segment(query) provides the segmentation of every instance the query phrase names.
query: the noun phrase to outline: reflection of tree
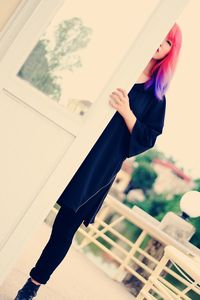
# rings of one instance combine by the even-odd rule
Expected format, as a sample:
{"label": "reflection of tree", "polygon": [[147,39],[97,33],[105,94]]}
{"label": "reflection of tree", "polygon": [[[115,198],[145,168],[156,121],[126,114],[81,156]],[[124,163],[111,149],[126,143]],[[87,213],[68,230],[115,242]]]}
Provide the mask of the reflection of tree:
{"label": "reflection of tree", "polygon": [[[53,48],[48,52],[48,56],[49,66],[50,70],[60,70],[67,69],[73,71],[74,67],[82,67],[80,56],[71,54],[82,48],[86,47],[90,39],[90,35],[92,31],[92,29],[88,27],[84,26],[80,18],[75,17],[69,20],[66,20],[59,24],[55,32],[55,44]],[[48,43],[50,41],[44,40]]]}
{"label": "reflection of tree", "polygon": [[[91,29],[83,25],[81,20],[76,17],[69,20],[65,20],[61,23],[57,25],[57,28],[54,33],[54,39],[50,40],[46,38],[41,38],[18,73],[17,75],[31,83],[35,87],[44,93],[50,96],[55,100],[59,101],[61,94],[61,88],[58,82],[60,76],[56,76],[56,71],[58,71],[66,69],[72,71],[77,68],[82,66],[80,56],[71,54],[82,48],[86,47],[90,39]],[[53,44],[53,47],[50,45]]]}
{"label": "reflection of tree", "polygon": [[47,60],[45,56],[46,52],[47,52],[44,44],[43,41],[39,41],[20,70],[17,75],[31,83],[31,84],[42,92],[52,97],[53,99],[58,100],[60,96],[61,92],[61,88],[60,87],[56,82],[57,76],[53,75],[49,70],[49,68]]}

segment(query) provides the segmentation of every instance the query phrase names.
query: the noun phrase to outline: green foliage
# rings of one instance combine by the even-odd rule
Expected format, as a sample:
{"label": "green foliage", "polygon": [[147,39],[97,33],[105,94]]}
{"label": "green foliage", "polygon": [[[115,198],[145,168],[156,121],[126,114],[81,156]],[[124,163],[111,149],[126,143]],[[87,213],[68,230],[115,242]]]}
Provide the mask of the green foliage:
{"label": "green foliage", "polygon": [[80,56],[76,55],[71,55],[81,48],[85,48],[90,40],[90,36],[92,32],[91,28],[84,26],[81,19],[77,17],[72,18],[64,21],[58,25],[55,31],[55,44],[53,48],[48,51],[49,62],[49,66],[50,70],[61,70],[66,69],[72,71],[76,67],[82,67]]}
{"label": "green foliage", "polygon": [[[102,244],[108,249],[111,249],[113,247],[111,243],[107,241],[102,237],[98,237],[97,240],[98,241]],[[117,236],[108,231],[109,232],[105,232],[105,235],[113,241],[115,242],[118,239]]]}
{"label": "green foliage", "polygon": [[[183,194],[174,194],[171,198],[170,200],[166,200],[166,194],[161,194],[151,193],[149,197],[147,197],[144,201],[140,202],[136,201],[129,201],[126,197],[123,202],[123,203],[129,207],[131,208],[135,205],[136,205],[158,220],[161,221],[166,214],[167,212],[171,211],[179,215],[181,214],[180,207],[180,201]],[[200,248],[200,217],[192,219],[188,221],[195,227],[196,231],[194,235],[191,240],[191,244],[192,242],[196,247]],[[138,233],[136,231],[132,231],[133,237],[132,237],[134,240],[134,236]],[[127,226],[127,230],[130,230],[131,228]]]}
{"label": "green foliage", "polygon": [[150,149],[141,154],[136,156],[135,161],[135,162],[139,163],[144,162],[150,163],[155,159],[164,159],[165,157],[164,153],[156,150],[155,147],[152,149]]}
{"label": "green foliage", "polygon": [[61,94],[61,90],[60,86],[56,83],[57,77],[50,73],[50,68],[49,70],[48,62],[45,56],[47,52],[45,45],[43,41],[39,41],[19,71],[17,75],[23,79],[29,82],[36,88],[45,94],[50,96],[54,99],[57,100],[59,99]]}
{"label": "green foliage", "polygon": [[191,244],[192,243],[198,247],[199,249],[200,247],[200,217],[196,217],[198,218],[191,219],[190,222],[196,229],[196,231],[194,235],[191,240]]}
{"label": "green foliage", "polygon": [[166,194],[164,193],[158,194],[154,192],[152,192],[145,200],[141,202],[136,201],[132,201],[130,202],[127,198],[122,202],[125,204],[129,206],[130,207],[134,207],[132,206],[136,205],[158,220],[161,221],[164,216],[165,216],[167,212],[172,211],[177,214],[181,213],[180,212],[179,203],[180,203],[181,195],[179,194],[174,195],[170,200],[166,200]]}
{"label": "green foliage", "polygon": [[[137,155],[137,162],[138,164],[136,168],[134,168],[134,173],[132,179],[135,187],[140,188],[144,191],[148,189],[148,193],[145,194],[145,200],[141,202],[135,201],[129,201],[126,196],[122,202],[130,208],[136,205],[158,220],[161,221],[167,212],[173,212],[180,216],[180,201],[183,194],[175,194],[169,197],[168,193],[164,192],[159,194],[155,192],[153,188],[153,184],[157,175],[155,175],[152,165],[152,160],[157,156],[156,153],[147,153],[143,156],[144,160],[140,157],[140,160]],[[133,242],[135,242],[141,232],[139,228],[127,220],[124,219],[121,234]],[[200,217],[188,221],[196,228],[196,232],[191,241],[194,245],[200,248]],[[182,285],[176,280],[171,276],[169,274],[167,277],[170,283],[178,288]],[[147,246],[148,242],[151,237],[147,236],[140,247],[143,249]],[[195,180],[196,185],[194,189],[200,191],[200,178]],[[192,299],[197,300],[198,298],[191,291],[189,294]],[[110,248],[110,245],[102,239],[101,241],[106,247]],[[114,240],[117,238],[111,234],[107,234]],[[139,256],[139,253],[136,253],[136,256]],[[176,269],[174,271],[178,273]],[[110,218],[110,223],[112,220]],[[170,159],[173,161],[173,158]]]}
{"label": "green foliage", "polygon": [[194,180],[195,184],[195,186],[194,190],[199,191],[200,193],[200,178],[198,178]]}
{"label": "green foliage", "polygon": [[135,161],[135,162],[139,163],[141,162],[145,162],[149,163],[153,162],[154,159],[164,159],[170,162],[175,164],[176,162],[174,158],[170,156],[169,157],[167,156],[162,152],[157,150],[155,146],[147,151],[143,152],[143,153],[136,156]]}
{"label": "green foliage", "polygon": [[[183,194],[182,193],[173,195],[169,198],[168,192],[157,194],[153,189],[153,185],[155,180],[157,176],[154,174],[152,162],[154,158],[165,158],[164,154],[154,149],[152,149],[136,157],[135,161],[138,165],[134,170],[132,176],[132,189],[137,188],[142,189],[145,195],[145,200],[141,202],[135,201],[129,201],[126,196],[123,201],[124,204],[131,208],[136,205],[158,220],[161,221],[167,212],[171,211],[179,215],[181,214],[180,207],[180,201]],[[188,221],[196,228],[196,232],[192,238],[191,241],[194,245],[200,248],[200,217],[193,219]],[[200,191],[200,178],[195,179],[195,187],[192,189],[195,190]],[[133,235],[132,239],[134,239],[137,234],[137,230],[133,229],[127,222],[127,230],[131,230]],[[176,161],[171,157],[166,159],[172,162]]]}
{"label": "green foliage", "polygon": [[[200,215],[199,217],[191,219],[190,222],[194,227],[195,227],[196,231],[194,235],[191,240],[191,244],[192,243],[198,247],[199,249],[200,247]],[[195,184],[196,184],[194,189],[192,190],[196,190],[200,192],[200,178],[196,179],[195,180]]]}
{"label": "green foliage", "polygon": [[143,190],[146,195],[147,190],[151,189],[157,177],[157,173],[156,172],[150,164],[146,162],[143,162],[141,161],[138,166],[134,169],[134,171],[132,175],[132,180],[133,188],[138,188]]}
{"label": "green foliage", "polygon": [[44,37],[45,33],[36,45],[19,71],[17,75],[28,82],[33,86],[56,101],[58,102],[62,93],[60,83],[61,76],[57,76],[55,72],[62,70],[67,70],[71,71],[82,66],[80,56],[73,54],[81,48],[86,47],[90,39],[91,29],[83,25],[81,20],[76,17],[69,20],[65,20],[57,26],[54,35],[54,40],[50,40]]}

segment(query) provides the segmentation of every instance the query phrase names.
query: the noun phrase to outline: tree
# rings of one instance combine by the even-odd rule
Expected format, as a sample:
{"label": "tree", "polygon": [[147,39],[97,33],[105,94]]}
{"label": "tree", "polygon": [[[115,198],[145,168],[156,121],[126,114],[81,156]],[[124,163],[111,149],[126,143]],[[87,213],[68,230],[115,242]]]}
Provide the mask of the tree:
{"label": "tree", "polygon": [[57,78],[58,77],[52,74],[49,69],[48,62],[45,55],[46,55],[47,51],[45,45],[43,41],[39,41],[33,50],[24,64],[19,71],[17,75],[23,79],[29,82],[36,88],[47,95],[51,96],[54,100],[59,100],[61,94],[61,90],[60,86],[56,82]]}
{"label": "tree", "polygon": [[127,187],[124,192],[126,195],[132,189],[142,189],[145,195],[147,195],[148,191],[151,190],[156,178],[157,178],[157,174],[156,172],[150,164],[144,161],[144,162],[141,161],[139,165],[135,168],[132,174],[132,177]]}
{"label": "tree", "polygon": [[18,73],[17,75],[23,79],[31,83],[35,87],[47,95],[51,96],[54,100],[59,101],[61,94],[61,89],[59,81],[61,77],[56,75],[56,72],[63,70],[67,70],[71,71],[82,66],[80,56],[76,55],[71,55],[80,49],[86,47],[90,39],[91,29],[83,25],[82,21],[76,17],[64,21],[58,25],[54,33],[54,39],[45,38],[47,34],[44,34],[36,45]]}
{"label": "tree", "polygon": [[194,190],[199,191],[200,193],[200,178],[198,178],[194,180],[195,184]]}
{"label": "tree", "polygon": [[[183,195],[183,193],[176,194],[169,196],[168,192],[158,193],[153,189],[153,184],[156,176],[152,174],[153,165],[152,163],[155,158],[163,158],[167,160],[163,153],[152,151],[148,151],[139,157],[139,156],[135,159],[136,167],[133,172],[131,181],[126,190],[137,188],[148,191],[145,195],[145,200],[141,201],[128,201],[127,195],[123,201],[124,204],[131,208],[136,205],[158,220],[161,221],[166,214],[170,211],[179,215],[181,214],[180,207],[180,201]],[[140,246],[146,252],[159,261],[163,255],[165,246],[158,240],[152,237],[147,236]],[[131,222],[125,218],[120,230],[120,234],[134,242],[135,242],[141,232],[141,230]],[[122,282],[134,296],[137,296],[141,289],[144,283],[131,273],[127,272]],[[200,228],[198,224],[200,223],[200,217],[188,221],[197,229],[190,242],[193,243],[196,247],[200,247]],[[134,261],[130,261],[129,266],[144,278],[149,278],[149,273]],[[142,262],[151,269],[155,269],[155,263],[142,254],[136,253],[135,256]],[[200,178],[195,180],[196,185],[194,189],[200,191]],[[162,271],[162,276],[166,276],[166,273]],[[173,162],[174,160],[171,156],[170,161]],[[171,266],[169,261],[168,266]]]}
{"label": "tree", "polygon": [[75,67],[82,67],[80,56],[76,55],[71,55],[81,48],[85,48],[90,40],[90,36],[92,32],[91,28],[84,26],[81,19],[77,17],[75,17],[68,20],[65,20],[57,26],[54,36],[55,36],[55,42],[53,46],[50,45],[49,40],[45,40],[46,44],[48,48],[48,55],[47,55],[49,67],[51,71],[67,69],[68,70],[73,71]]}
{"label": "tree", "polygon": [[[180,210],[179,203],[182,195],[178,194],[174,195],[172,199],[166,201],[166,197],[165,193],[163,194],[158,194],[153,191],[143,202],[136,203],[132,203],[132,206],[136,205],[141,208],[160,221],[161,221],[168,211],[172,211],[179,214]],[[159,261],[163,257],[165,245],[158,240],[152,237],[152,238],[147,239],[147,244],[146,242],[144,246],[144,251]],[[142,288],[144,284],[137,277],[130,273],[127,273],[125,277],[122,282],[128,287],[130,292],[135,296],[137,296]],[[136,263],[132,263],[132,268],[144,278],[148,279],[150,274],[144,269]],[[156,264],[145,256],[140,254],[138,258],[143,263],[148,267],[153,270],[156,266]],[[162,272],[162,276],[165,276],[167,274],[164,272]],[[172,263],[167,263],[168,267],[170,267]],[[137,234],[133,232],[134,235]]]}
{"label": "tree", "polygon": [[141,154],[136,156],[135,161],[135,162],[140,163],[140,162],[144,163],[142,162],[152,163],[154,159],[164,159],[166,158],[164,153],[160,151],[158,151],[155,147],[152,149],[148,149],[150,150],[143,152],[145,153],[141,153]]}
{"label": "tree", "polygon": [[[200,225],[199,227],[200,221],[200,216],[196,218],[194,218],[188,221],[196,228],[196,231],[194,235],[191,240],[191,244],[192,243],[198,247],[199,249],[200,247]],[[198,191],[200,192],[200,178],[198,178],[194,180],[195,184],[195,187],[192,189]]]}

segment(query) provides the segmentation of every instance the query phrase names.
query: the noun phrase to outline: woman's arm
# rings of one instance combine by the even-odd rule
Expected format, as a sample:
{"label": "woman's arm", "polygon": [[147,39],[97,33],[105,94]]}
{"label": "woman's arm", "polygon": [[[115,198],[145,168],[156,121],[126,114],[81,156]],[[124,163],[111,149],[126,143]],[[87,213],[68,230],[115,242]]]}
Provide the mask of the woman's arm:
{"label": "woman's arm", "polygon": [[129,98],[125,90],[121,89],[122,88],[117,88],[116,91],[112,92],[111,96],[110,94],[111,100],[109,101],[111,105],[111,106],[115,108],[120,113],[124,120],[130,132],[131,132],[136,121],[137,120],[133,112],[130,108],[129,102]]}
{"label": "woman's arm", "polygon": [[135,124],[137,120],[134,114],[130,108],[130,111],[127,111],[127,112],[123,117],[126,124],[130,132],[131,133]]}
{"label": "woman's arm", "polygon": [[159,100],[155,97],[154,99],[150,99],[152,100],[150,105],[141,120],[137,118],[137,119],[131,132],[129,146],[128,153],[127,157],[129,157],[140,154],[141,153],[148,150],[154,146],[158,136],[163,132],[166,108],[166,99],[165,95],[163,100]]}
{"label": "woman's arm", "polygon": [[165,116],[166,106],[166,97],[162,100],[152,99],[151,104],[148,109],[145,113],[142,120],[137,119],[131,110],[130,113],[129,98],[125,91],[121,89],[117,89],[119,90],[115,92],[111,96],[114,100],[110,102],[113,107],[117,109],[124,119],[130,132],[130,139],[128,152],[127,157],[131,157],[132,156],[137,155],[153,147],[156,141],[158,135],[162,133],[163,129]]}

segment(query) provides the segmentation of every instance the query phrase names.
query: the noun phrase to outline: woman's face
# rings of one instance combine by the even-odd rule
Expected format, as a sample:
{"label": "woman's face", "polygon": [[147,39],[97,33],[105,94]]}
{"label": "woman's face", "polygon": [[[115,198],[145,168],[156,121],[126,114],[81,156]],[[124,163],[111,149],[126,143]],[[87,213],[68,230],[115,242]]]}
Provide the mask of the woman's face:
{"label": "woman's face", "polygon": [[163,58],[168,54],[171,49],[172,45],[172,43],[169,39],[165,38],[162,43],[161,43],[159,47],[156,51],[153,56],[154,59],[158,60]]}

